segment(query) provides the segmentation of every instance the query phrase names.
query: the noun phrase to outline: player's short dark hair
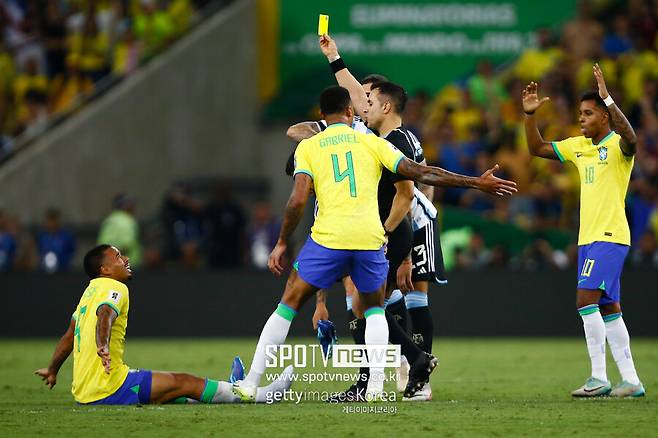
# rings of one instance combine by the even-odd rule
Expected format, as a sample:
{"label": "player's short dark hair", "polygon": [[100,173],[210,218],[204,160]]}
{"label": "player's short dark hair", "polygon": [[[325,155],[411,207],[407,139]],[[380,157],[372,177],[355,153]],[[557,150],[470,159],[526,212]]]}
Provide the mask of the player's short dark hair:
{"label": "player's short dark hair", "polygon": [[101,244],[88,251],[84,257],[83,264],[86,274],[92,279],[100,277],[100,269],[103,263],[104,255],[105,251],[111,247],[111,245],[105,244]]}
{"label": "player's short dark hair", "polygon": [[369,74],[362,79],[361,82],[362,85],[368,84],[372,84],[382,82],[389,82],[388,78],[382,75],[378,74]]}
{"label": "player's short dark hair", "polygon": [[388,81],[386,82],[379,82],[373,84],[371,90],[379,89],[379,93],[388,97],[392,103],[394,111],[398,114],[402,114],[405,108],[408,99],[407,94],[403,87],[397,84]]}
{"label": "player's short dark hair", "polygon": [[595,102],[596,106],[600,107],[610,116],[609,110],[608,109],[603,99],[602,99],[597,91],[589,91],[585,93],[581,96],[580,102],[586,101],[590,101],[591,100]]}
{"label": "player's short dark hair", "polygon": [[325,115],[329,115],[343,113],[351,104],[349,93],[348,89],[338,86],[332,86],[325,89],[320,96],[320,111]]}

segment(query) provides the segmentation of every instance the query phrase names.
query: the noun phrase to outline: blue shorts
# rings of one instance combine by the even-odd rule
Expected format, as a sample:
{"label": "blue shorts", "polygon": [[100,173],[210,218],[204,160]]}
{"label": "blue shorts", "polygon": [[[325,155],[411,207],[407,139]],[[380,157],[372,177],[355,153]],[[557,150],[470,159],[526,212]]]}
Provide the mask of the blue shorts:
{"label": "blue shorts", "polygon": [[327,289],[336,281],[346,275],[350,275],[358,290],[364,293],[375,292],[385,283],[389,265],[384,252],[384,247],[378,250],[346,250],[330,249],[316,243],[309,237],[300,252],[294,265],[300,277],[309,284],[321,289]]}
{"label": "blue shorts", "polygon": [[99,404],[106,405],[124,405],[149,404],[151,396],[152,374],[151,370],[134,370],[130,369],[128,374],[123,384],[119,389],[109,396],[103,399],[88,404],[91,405]]}
{"label": "blue shorts", "polygon": [[587,245],[578,246],[578,289],[599,290],[603,293],[598,305],[604,305],[620,302],[620,279],[625,259],[629,251],[629,246],[625,245],[608,242],[594,242]]}

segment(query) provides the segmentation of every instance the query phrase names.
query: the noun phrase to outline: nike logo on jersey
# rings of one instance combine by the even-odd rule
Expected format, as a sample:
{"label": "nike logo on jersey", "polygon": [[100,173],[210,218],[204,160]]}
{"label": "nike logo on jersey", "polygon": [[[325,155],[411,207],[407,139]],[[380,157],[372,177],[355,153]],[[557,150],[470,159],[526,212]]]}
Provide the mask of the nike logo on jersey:
{"label": "nike logo on jersey", "polygon": [[576,153],[576,158],[578,158],[582,156],[582,153]]}

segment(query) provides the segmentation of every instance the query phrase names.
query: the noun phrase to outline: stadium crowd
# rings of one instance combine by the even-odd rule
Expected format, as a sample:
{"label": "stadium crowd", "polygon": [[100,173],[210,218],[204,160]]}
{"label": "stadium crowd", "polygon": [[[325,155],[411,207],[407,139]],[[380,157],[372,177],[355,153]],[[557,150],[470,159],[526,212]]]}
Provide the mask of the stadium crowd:
{"label": "stadium crowd", "polygon": [[[578,227],[579,183],[576,168],[554,161],[530,159],[524,134],[520,92],[529,81],[539,81],[541,95],[552,97],[538,116],[544,138],[554,140],[580,135],[576,111],[583,91],[596,89],[591,69],[595,61],[601,65],[610,91],[634,127],[640,142],[627,198],[627,213],[634,245],[626,263],[658,268],[658,0],[631,0],[627,2],[579,2],[577,16],[562,26],[560,35],[548,27],[537,29],[537,45],[509,64],[496,67],[483,58],[473,74],[440,90],[435,97],[418,90],[411,96],[404,115],[405,123],[422,137],[427,162],[462,174],[479,175],[493,162],[501,164],[501,176],[518,182],[519,194],[500,200],[477,192],[458,189],[435,190],[435,203],[467,209],[495,221],[510,223],[539,237],[546,230],[562,229],[573,234]],[[124,76],[190,27],[195,12],[205,1],[177,0],[62,0],[58,1],[10,0],[0,3],[0,23],[3,37],[0,43],[0,156],[14,136],[72,108],[77,98],[91,91],[103,75]],[[130,214],[135,202],[128,197],[114,199],[114,211],[100,227],[100,240],[107,241],[115,229],[131,228],[135,253],[131,255],[125,242],[116,242],[134,260],[133,265],[156,268],[174,263],[190,268],[265,267],[269,251],[275,243],[279,225],[267,201],[250,205],[251,220],[225,187],[218,187],[211,198],[200,202],[184,184],[175,184],[167,193],[160,218],[140,226]],[[542,237],[531,242],[518,255],[502,244],[486,245],[486,236],[474,230],[460,230],[442,237],[447,266],[451,269],[468,270],[497,267],[527,270],[569,269],[576,265],[576,247],[557,248]],[[31,230],[7,213],[0,212],[0,271],[42,269],[48,272],[68,269],[75,250],[75,239],[62,228],[59,211],[48,210],[42,226]]]}
{"label": "stadium crowd", "polygon": [[[429,163],[463,174],[479,175],[492,163],[500,163],[505,178],[516,180],[520,193],[508,199],[496,199],[477,192],[457,189],[437,190],[435,201],[442,205],[451,205],[473,210],[493,219],[511,223],[532,232],[558,228],[572,232],[578,228],[579,183],[576,168],[556,161],[530,159],[524,134],[521,91],[529,81],[538,81],[541,96],[548,96],[552,99],[539,113],[540,128],[548,141],[581,135],[578,123],[578,105],[583,92],[596,89],[592,68],[595,61],[601,65],[611,94],[627,115],[638,136],[639,144],[627,200],[627,211],[634,246],[648,253],[655,247],[658,232],[658,1],[632,0],[628,2],[579,2],[576,17],[563,25],[561,35],[548,28],[537,29],[537,47],[528,50],[511,63],[495,68],[486,58],[480,61],[473,75],[443,88],[435,97],[421,91],[410,97],[404,121],[422,136],[425,155]],[[540,254],[547,253],[546,242],[536,242],[528,252]],[[641,260],[650,257],[637,255]],[[595,10],[592,5],[603,5]]]}
{"label": "stadium crowd", "polygon": [[14,149],[18,135],[24,134],[28,137],[40,133],[51,123],[77,109],[80,103],[94,94],[105,78],[115,80],[130,74],[141,64],[147,61],[182,35],[195,22],[197,11],[211,0],[5,0],[0,3],[0,160]]}

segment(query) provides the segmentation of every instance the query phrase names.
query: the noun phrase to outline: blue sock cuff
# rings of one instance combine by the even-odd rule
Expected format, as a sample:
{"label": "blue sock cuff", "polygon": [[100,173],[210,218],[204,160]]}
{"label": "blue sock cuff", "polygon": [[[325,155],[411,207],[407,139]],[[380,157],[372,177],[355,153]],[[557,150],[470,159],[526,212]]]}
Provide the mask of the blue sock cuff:
{"label": "blue sock cuff", "polygon": [[408,293],[405,297],[405,302],[407,309],[410,309],[424,307],[428,307],[428,295],[425,293],[417,291],[413,291]]}
{"label": "blue sock cuff", "polygon": [[351,311],[352,309],[352,305],[353,299],[351,295],[346,295],[345,298],[347,311]]}
{"label": "blue sock cuff", "polygon": [[611,322],[618,319],[622,317],[622,313],[621,312],[619,313],[615,313],[603,316],[604,323],[605,322]]}
{"label": "blue sock cuff", "polygon": [[401,300],[404,299],[404,296],[399,289],[395,289],[392,293],[388,300],[388,304],[390,305],[396,303]]}
{"label": "blue sock cuff", "polygon": [[585,306],[578,308],[578,313],[582,316],[584,316],[599,312],[599,305],[597,304],[593,304]]}

